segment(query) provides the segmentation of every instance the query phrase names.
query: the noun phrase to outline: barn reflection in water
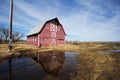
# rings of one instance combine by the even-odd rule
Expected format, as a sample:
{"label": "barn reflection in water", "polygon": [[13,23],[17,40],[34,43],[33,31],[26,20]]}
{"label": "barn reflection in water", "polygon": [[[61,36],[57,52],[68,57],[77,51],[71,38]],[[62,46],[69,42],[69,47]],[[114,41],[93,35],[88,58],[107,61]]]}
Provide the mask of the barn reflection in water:
{"label": "barn reflection in water", "polygon": [[64,62],[65,58],[65,53],[63,52],[46,52],[42,53],[37,53],[34,55],[32,55],[32,57],[36,62],[40,63],[42,67],[45,71],[46,72],[53,75],[57,75],[57,74],[61,68]]}
{"label": "barn reflection in water", "polygon": [[0,65],[0,80],[70,80],[70,75],[72,74],[76,75],[77,68],[76,63],[77,65],[78,60],[75,58],[76,54],[75,52],[66,52],[51,51],[47,52],[38,53],[30,54],[22,54],[18,56],[11,56],[10,58],[3,60],[0,61],[1,62]]}

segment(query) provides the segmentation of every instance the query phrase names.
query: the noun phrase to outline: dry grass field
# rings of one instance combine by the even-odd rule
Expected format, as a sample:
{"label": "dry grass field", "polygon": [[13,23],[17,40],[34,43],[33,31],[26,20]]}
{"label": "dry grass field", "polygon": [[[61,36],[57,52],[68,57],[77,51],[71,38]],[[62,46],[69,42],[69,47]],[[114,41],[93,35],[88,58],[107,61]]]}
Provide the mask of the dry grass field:
{"label": "dry grass field", "polygon": [[21,55],[22,53],[27,54],[39,52],[48,51],[52,51],[56,50],[61,51],[69,51],[78,52],[81,54],[77,57],[80,61],[81,62],[77,64],[78,69],[77,74],[70,74],[71,80],[120,80],[120,53],[105,54],[97,52],[98,50],[101,51],[116,50],[120,50],[120,43],[80,43],[78,44],[67,44],[59,46],[51,46],[38,48],[38,47],[26,44],[14,44],[13,47],[11,54],[8,50],[8,48],[7,44],[0,44],[0,59],[6,58],[14,54],[15,55]]}

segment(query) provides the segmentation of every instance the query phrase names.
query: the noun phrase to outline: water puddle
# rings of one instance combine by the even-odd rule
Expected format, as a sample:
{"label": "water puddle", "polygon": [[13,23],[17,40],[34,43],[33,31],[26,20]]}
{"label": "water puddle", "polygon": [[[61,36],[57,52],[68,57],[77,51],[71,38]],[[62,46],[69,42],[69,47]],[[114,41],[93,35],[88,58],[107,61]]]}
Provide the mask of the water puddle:
{"label": "water puddle", "polygon": [[107,50],[110,52],[116,53],[120,53],[120,50]]}
{"label": "water puddle", "polygon": [[104,54],[113,54],[111,52],[105,51],[101,51],[100,50],[96,51],[96,52]]}
{"label": "water puddle", "polygon": [[76,74],[77,68],[76,63],[77,65],[78,61],[76,57],[79,53],[71,52],[47,52],[45,53],[38,53],[26,56],[16,57],[12,58],[12,57],[6,60],[4,60],[0,61],[0,80],[69,80],[70,78],[70,74]]}
{"label": "water puddle", "polygon": [[111,54],[116,53],[120,53],[120,50],[111,50],[105,51],[97,50],[99,51],[95,51],[97,52],[105,54]]}

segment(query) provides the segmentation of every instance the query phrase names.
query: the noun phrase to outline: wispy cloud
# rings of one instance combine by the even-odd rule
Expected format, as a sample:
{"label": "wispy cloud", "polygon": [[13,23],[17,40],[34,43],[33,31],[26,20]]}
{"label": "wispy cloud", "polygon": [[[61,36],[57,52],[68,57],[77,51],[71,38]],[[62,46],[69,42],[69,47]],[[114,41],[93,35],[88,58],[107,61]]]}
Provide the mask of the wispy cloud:
{"label": "wispy cloud", "polygon": [[[15,1],[15,6],[26,14],[37,20],[39,20],[39,21],[44,21],[44,20],[49,19],[55,17],[57,13],[57,11],[56,11],[57,9],[54,8],[53,6],[51,9],[49,6],[45,5],[44,6],[41,6],[41,4],[38,4],[36,8],[36,4],[29,3],[24,0],[17,0]],[[40,2],[38,1],[38,3]],[[38,5],[40,5],[38,6]],[[44,8],[44,9],[43,9]],[[53,9],[52,8],[53,8]],[[55,10],[54,9],[55,9]]]}
{"label": "wispy cloud", "polygon": [[[42,23],[44,21],[51,19],[55,17],[58,17],[65,30],[67,34],[67,40],[71,40],[88,41],[120,41],[120,36],[119,38],[120,30],[120,22],[119,24],[120,18],[120,8],[119,1],[117,0],[116,1],[110,0],[99,0],[101,1],[95,0],[73,0],[75,1],[69,0],[51,0],[53,1],[45,0],[14,0],[14,17],[13,24],[15,27],[16,25],[18,29],[20,28],[24,28],[23,30],[23,31],[26,35],[28,31],[35,26]],[[8,18],[9,14],[6,13],[9,12],[9,9],[4,7],[3,12],[0,12],[0,23],[8,23]],[[25,28],[26,30],[25,32],[24,30]]]}

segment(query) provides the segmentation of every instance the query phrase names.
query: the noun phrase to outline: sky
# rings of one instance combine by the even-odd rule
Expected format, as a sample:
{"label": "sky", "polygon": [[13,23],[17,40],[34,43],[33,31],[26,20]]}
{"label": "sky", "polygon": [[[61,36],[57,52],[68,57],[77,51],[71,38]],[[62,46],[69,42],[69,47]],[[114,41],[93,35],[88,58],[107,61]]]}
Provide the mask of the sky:
{"label": "sky", "polygon": [[[26,41],[26,37],[29,31],[33,28],[40,24],[44,23],[46,21],[57,17],[62,25],[67,35],[66,38],[66,40],[71,41],[120,41],[120,0],[13,0],[14,3],[13,8],[13,31],[18,31],[24,33],[24,38]],[[10,4],[10,0],[0,0],[0,26],[4,26],[8,28],[9,26],[9,12],[10,12],[9,8]]]}

